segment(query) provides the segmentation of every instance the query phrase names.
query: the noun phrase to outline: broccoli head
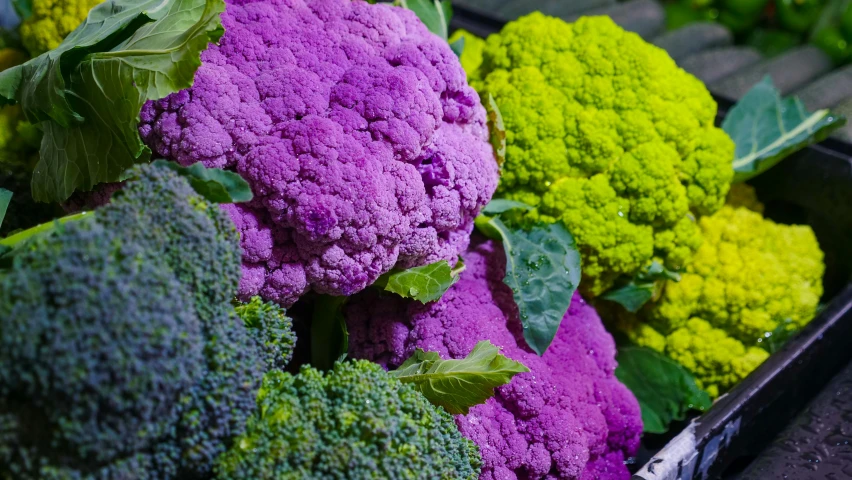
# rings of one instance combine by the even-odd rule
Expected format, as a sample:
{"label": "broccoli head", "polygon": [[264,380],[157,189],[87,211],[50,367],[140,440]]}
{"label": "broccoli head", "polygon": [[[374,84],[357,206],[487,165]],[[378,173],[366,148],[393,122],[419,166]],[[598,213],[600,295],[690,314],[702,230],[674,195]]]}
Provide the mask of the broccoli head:
{"label": "broccoli head", "polygon": [[252,297],[248,303],[238,303],[235,308],[236,312],[250,332],[262,347],[265,362],[268,370],[278,369],[283,371],[292,358],[296,341],[296,337],[293,331],[292,319],[286,316],[285,310],[273,303],[265,302],[259,297]]}
{"label": "broccoli head", "polygon": [[21,40],[24,46],[33,57],[58,47],[65,37],[78,27],[86,18],[90,10],[103,1],[101,0],[32,0],[32,15],[21,23],[20,28]]}
{"label": "broccoli head", "polygon": [[497,167],[488,138],[485,112],[475,91],[467,85],[463,69],[445,41],[430,33],[411,11],[396,7],[343,0],[244,0],[231,2],[222,17],[226,32],[218,45],[211,45],[203,54],[193,87],[145,105],[141,111],[140,136],[159,155],[186,165],[201,161],[207,166],[236,170],[251,184],[255,199],[251,202],[227,207],[240,232],[244,255],[240,298],[246,300],[255,294],[288,307],[307,291],[336,295],[351,295],[394,267],[406,268],[445,259],[452,262],[467,245],[475,216],[490,199],[497,182]]}
{"label": "broccoli head", "polygon": [[67,225],[62,232],[34,241],[15,260],[13,269],[0,273],[0,407],[4,416],[17,419],[10,443],[5,441],[0,462],[14,478],[42,478],[63,468],[86,470],[90,467],[108,478],[120,478],[116,467],[103,467],[138,452],[148,451],[155,442],[168,435],[170,426],[178,419],[180,393],[191,388],[204,371],[201,326],[186,289],[156,257],[136,244],[124,242],[120,234],[89,219]]}
{"label": "broccoli head", "polygon": [[700,385],[713,396],[724,393],[748,374],[768,357],[768,339],[775,335],[784,336],[806,324],[814,317],[822,291],[823,255],[813,231],[807,226],[778,224],[761,216],[762,207],[750,186],[739,185],[732,190],[727,204],[715,214],[699,219],[703,242],[678,282],[668,281],[659,300],[648,304],[640,310],[638,319],[621,311],[615,325],[634,342],[664,352],[694,373]]}
{"label": "broccoli head", "polygon": [[449,289],[439,301],[425,305],[368,290],[350,300],[345,310],[350,336],[350,352],[354,357],[371,359],[389,368],[396,368],[418,348],[437,352],[443,358],[464,358],[479,340],[486,339],[501,348],[502,354],[527,366],[531,372],[517,375],[484,404],[472,407],[467,415],[455,416],[461,432],[480,446],[483,459],[482,479],[577,479],[618,480],[630,478],[623,461],[637,449],[642,428],[640,409],[636,399],[615,377],[615,345],[594,309],[576,293],[548,350],[540,357],[528,348],[523,339],[518,310],[509,287],[504,282],[506,260],[499,243],[477,239],[463,257],[466,267],[459,281]]}
{"label": "broccoli head", "polygon": [[[247,418],[254,412],[256,392],[268,367],[263,358],[280,352],[276,365],[286,363],[286,348],[294,342],[282,312],[273,307],[251,304],[238,312],[231,304],[240,276],[240,248],[236,230],[224,211],[202,198],[184,179],[170,169],[149,165],[134,169],[124,189],[114,195],[111,203],[78,220],[72,220],[23,242],[12,252],[12,267],[0,271],[0,340],[2,365],[0,379],[4,402],[0,407],[1,438],[11,438],[0,447],[0,477],[108,479],[133,478],[197,479],[210,477],[213,462],[244,429]],[[241,312],[254,324],[250,330],[239,317]]]}
{"label": "broccoli head", "polygon": [[266,375],[257,398],[258,412],[249,419],[246,433],[234,442],[234,446],[221,457],[216,466],[219,480],[256,478],[285,479],[477,479],[481,459],[476,446],[461,436],[451,416],[444,410],[431,404],[420,392],[390,376],[377,364],[361,360],[336,363],[333,369],[325,374],[305,365],[297,375],[274,371]]}
{"label": "broccoli head", "polygon": [[481,65],[471,83],[483,97],[492,95],[502,115],[507,134],[507,150],[498,195],[538,207],[527,215],[529,221],[563,222],[576,239],[583,255],[583,292],[594,296],[609,288],[620,275],[631,276],[657,256],[672,270],[684,266],[701,241],[693,216],[713,213],[721,207],[731,180],[734,144],[721,129],[714,127],[716,104],[702,82],[679,68],[664,51],[621,29],[607,17],[588,17],[571,24],[536,12],[507,24],[500,33],[487,38]]}

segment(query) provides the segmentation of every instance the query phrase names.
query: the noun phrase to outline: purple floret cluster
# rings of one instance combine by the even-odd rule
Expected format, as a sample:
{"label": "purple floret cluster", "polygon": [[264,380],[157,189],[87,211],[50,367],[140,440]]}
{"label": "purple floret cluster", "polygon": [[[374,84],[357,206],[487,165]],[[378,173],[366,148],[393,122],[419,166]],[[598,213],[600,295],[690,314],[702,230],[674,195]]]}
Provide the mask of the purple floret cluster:
{"label": "purple floret cluster", "polygon": [[538,479],[622,480],[631,477],[623,461],[638,448],[642,425],[639,405],[631,393],[615,377],[615,345],[594,309],[576,293],[552,344],[541,358],[524,344],[517,308],[510,289],[502,282],[505,272],[505,257],[500,244],[474,238],[473,244],[464,257],[466,268],[460,279],[439,301],[425,305],[372,291],[364,292],[351,300],[345,313],[350,333],[350,353],[355,357],[371,359],[388,368],[396,368],[418,348],[437,352],[444,358],[464,358],[478,341],[487,339],[501,348],[504,355],[527,366],[531,372],[516,375],[510,383],[498,388],[494,397],[470,410],[469,414],[455,417],[461,432],[480,446],[484,464],[481,478],[485,480]]}
{"label": "purple floret cluster", "polygon": [[474,218],[496,188],[498,171],[488,139],[485,113],[458,60],[445,41],[429,32],[410,10],[349,0],[230,0],[222,17],[226,32],[219,43],[204,51],[193,87],[147,104],[141,112],[140,135],[157,155],[188,165],[200,161],[206,166],[231,169],[241,174],[251,185],[255,198],[251,203],[226,206],[239,230],[244,254],[240,297],[258,295],[288,306],[309,290],[331,295],[349,295],[359,291],[393,267],[407,268],[444,259],[453,262],[467,246]]}

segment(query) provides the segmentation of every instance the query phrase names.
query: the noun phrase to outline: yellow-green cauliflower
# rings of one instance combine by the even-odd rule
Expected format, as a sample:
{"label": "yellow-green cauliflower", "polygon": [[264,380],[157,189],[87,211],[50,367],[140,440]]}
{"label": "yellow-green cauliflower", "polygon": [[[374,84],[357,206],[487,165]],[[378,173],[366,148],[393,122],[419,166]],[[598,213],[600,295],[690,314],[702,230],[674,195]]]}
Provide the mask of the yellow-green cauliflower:
{"label": "yellow-green cauliflower", "polygon": [[80,25],[87,16],[89,11],[103,0],[32,0],[32,16],[25,20],[20,27],[21,42],[33,57],[58,47],[65,37]]}
{"label": "yellow-green cauliflower", "polygon": [[583,255],[582,291],[589,297],[607,290],[621,275],[632,276],[657,257],[670,269],[682,268],[701,244],[695,216],[711,214],[721,207],[732,178],[733,141],[720,129],[713,126],[717,106],[702,82],[679,68],[664,51],[621,29],[606,17],[586,17],[572,24],[536,12],[507,24],[501,32],[487,38],[478,69],[473,58],[467,64],[471,82],[483,99],[492,94],[506,125],[507,151],[498,195],[535,205],[527,220],[562,221],[575,237]]}
{"label": "yellow-green cauliflower", "polygon": [[739,184],[732,190],[728,203],[714,215],[701,218],[698,223],[704,240],[679,282],[668,282],[659,300],[644,307],[637,317],[626,315],[621,318],[618,326],[633,342],[665,353],[694,373],[700,385],[714,397],[729,389],[765,360],[769,354],[765,349],[770,337],[801,328],[814,317],[822,291],[823,255],[810,226],[777,224],[761,216],[762,207],[749,187]]}

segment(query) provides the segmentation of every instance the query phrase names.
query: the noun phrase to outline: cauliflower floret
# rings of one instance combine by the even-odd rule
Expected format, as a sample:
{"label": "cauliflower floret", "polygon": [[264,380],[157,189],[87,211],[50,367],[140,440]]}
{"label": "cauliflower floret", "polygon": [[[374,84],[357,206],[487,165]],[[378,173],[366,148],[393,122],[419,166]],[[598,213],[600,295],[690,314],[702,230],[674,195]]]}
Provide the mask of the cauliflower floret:
{"label": "cauliflower floret", "polygon": [[347,0],[243,1],[231,2],[222,17],[226,32],[219,43],[205,51],[193,87],[146,105],[141,113],[140,136],[157,154],[186,165],[200,161],[206,165],[236,170],[251,184],[255,199],[249,204],[227,207],[240,231],[245,253],[240,297],[259,295],[287,306],[309,290],[331,295],[350,295],[362,289],[393,267],[407,268],[444,259],[453,262],[466,247],[474,218],[491,197],[497,182],[497,166],[488,139],[485,112],[475,91],[467,85],[463,69],[447,44],[429,32],[410,10]]}
{"label": "cauliflower floret", "polygon": [[25,47],[33,57],[58,47],[65,37],[78,27],[86,18],[90,10],[102,2],[102,0],[32,0],[32,16],[25,20],[20,27],[21,39]]}
{"label": "cauliflower floret", "polygon": [[[607,316],[614,319],[614,328],[624,333],[633,343],[660,351],[682,364],[695,375],[699,385],[714,397],[728,390],[768,358],[766,338],[805,326],[814,317],[822,290],[823,256],[812,230],[808,226],[780,225],[762,217],[763,205],[758,202],[753,188],[738,184],[731,191],[727,204],[715,214],[699,219],[703,242],[679,282],[668,281],[659,300],[646,305],[636,317],[620,309]],[[608,310],[614,306],[603,304]]]}
{"label": "cauliflower floret", "polygon": [[[780,327],[800,328],[813,318],[822,292],[823,255],[813,231],[807,226],[778,224],[747,208],[727,205],[718,212],[699,221],[704,241],[679,282],[669,282],[660,301],[647,309],[648,318],[652,325],[666,332],[682,327],[691,317],[700,317],[748,345],[752,345]],[[753,208],[763,207],[752,202]]]}
{"label": "cauliflower floret", "polygon": [[613,480],[630,478],[623,460],[635,452],[642,429],[639,407],[634,397],[614,376],[616,366],[614,341],[604,328],[595,310],[576,293],[551,345],[542,357],[530,351],[524,342],[517,308],[510,289],[502,281],[505,274],[505,257],[498,242],[474,240],[474,246],[464,254],[466,269],[457,283],[438,301],[425,305],[368,290],[351,299],[345,311],[350,334],[350,353],[356,357],[371,359],[387,367],[397,367],[417,348],[438,352],[442,358],[464,358],[479,340],[487,339],[502,349],[502,354],[527,366],[531,372],[516,375],[509,384],[498,388],[494,397],[470,410],[469,414],[456,416],[456,421],[463,434],[480,445],[484,465],[481,480],[522,478],[535,479],[551,478]]}
{"label": "cauliflower floret", "polygon": [[510,23],[498,34],[488,37],[479,67],[469,72],[473,85],[483,97],[492,94],[501,112],[507,132],[507,153],[498,194],[538,207],[527,215],[529,220],[560,221],[574,234],[583,255],[583,292],[594,296],[609,288],[620,275],[633,275],[654,257],[659,257],[674,270],[685,265],[700,243],[694,216],[710,214],[721,208],[731,180],[734,144],[722,130],[714,127],[716,104],[702,83],[684,71],[662,50],[619,28],[607,17],[582,18],[572,25],[537,12]]}

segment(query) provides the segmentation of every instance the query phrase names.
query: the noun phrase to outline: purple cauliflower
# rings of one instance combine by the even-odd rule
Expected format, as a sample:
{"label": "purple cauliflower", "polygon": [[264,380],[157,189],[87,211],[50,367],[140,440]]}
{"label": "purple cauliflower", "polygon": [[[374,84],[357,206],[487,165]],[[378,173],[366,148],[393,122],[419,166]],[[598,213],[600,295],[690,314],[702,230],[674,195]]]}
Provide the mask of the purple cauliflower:
{"label": "purple cauliflower", "polygon": [[288,306],[309,290],[325,294],[348,295],[358,292],[393,267],[408,268],[444,259],[453,262],[467,246],[475,217],[495,190],[499,173],[488,138],[485,112],[449,44],[429,32],[410,10],[349,0],[230,0],[222,17],[226,32],[219,43],[205,51],[192,88],[144,105],[138,132],[156,154],[186,165],[200,161],[206,166],[236,170],[251,184],[255,197],[251,203],[225,206],[239,229],[244,256],[240,297],[258,295]]}
{"label": "purple cauliflower", "polygon": [[371,359],[388,368],[396,368],[418,348],[437,352],[444,358],[464,358],[479,340],[487,339],[501,347],[504,355],[527,366],[531,372],[517,375],[510,383],[497,389],[496,395],[484,404],[473,407],[469,414],[455,416],[461,432],[480,446],[484,465],[481,479],[485,480],[524,479],[568,479],[609,480],[630,478],[623,461],[637,449],[642,428],[641,416],[637,400],[615,377],[615,345],[594,309],[576,293],[552,344],[541,358],[524,344],[516,306],[510,289],[502,282],[505,272],[505,258],[498,242],[474,240],[474,246],[463,256],[467,267],[460,279],[439,301],[425,305],[372,291],[364,292],[351,300],[345,312],[350,334],[350,353],[355,357]]}

